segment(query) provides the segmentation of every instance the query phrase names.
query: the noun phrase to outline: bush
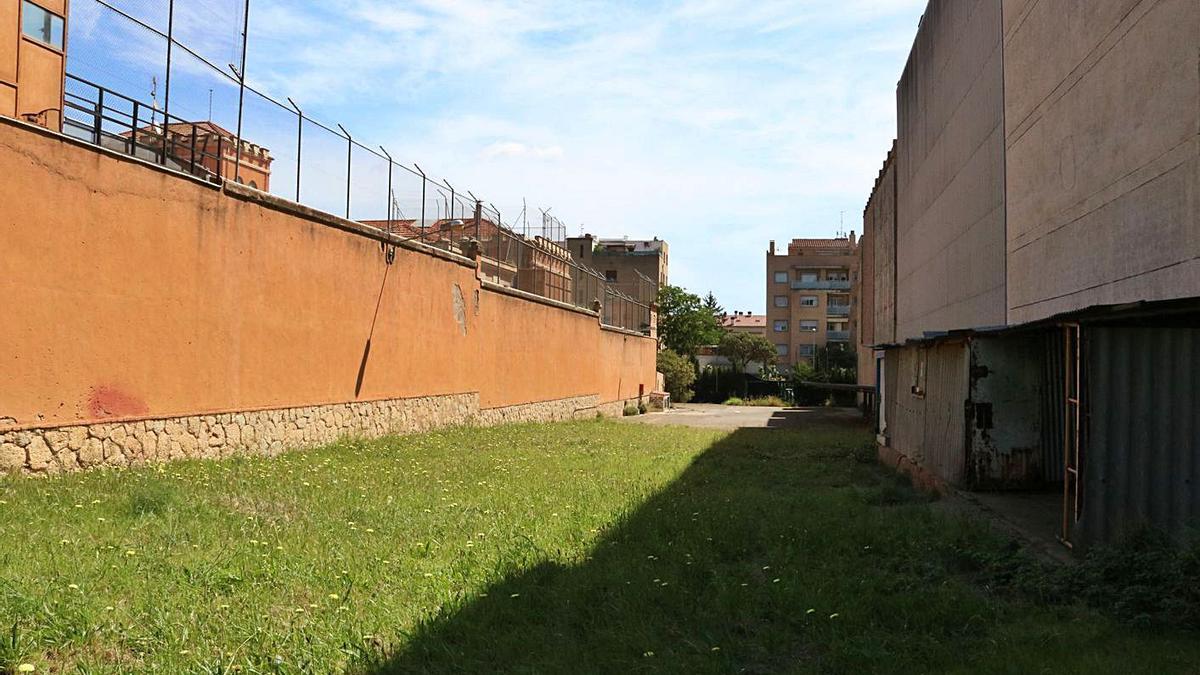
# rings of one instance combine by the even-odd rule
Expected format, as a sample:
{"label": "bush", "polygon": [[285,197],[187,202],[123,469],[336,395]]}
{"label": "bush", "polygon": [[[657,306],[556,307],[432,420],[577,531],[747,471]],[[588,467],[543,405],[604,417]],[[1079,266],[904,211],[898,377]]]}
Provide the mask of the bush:
{"label": "bush", "polygon": [[635,416],[639,414],[639,410],[638,406],[631,403],[625,405],[623,412],[623,416]]}
{"label": "bush", "polygon": [[647,406],[643,403],[639,402],[637,406],[638,410],[638,414],[647,414]]}
{"label": "bush", "polygon": [[668,349],[659,352],[657,358],[657,370],[663,374],[665,382],[665,387],[674,402],[685,403],[693,398],[692,386],[696,380],[696,373],[695,368],[689,360],[675,352]]}
{"label": "bush", "polygon": [[745,399],[738,397],[731,397],[724,402],[725,405],[736,406],[775,407],[787,407],[789,404],[781,398],[776,396],[766,396],[764,397],[757,397]]}

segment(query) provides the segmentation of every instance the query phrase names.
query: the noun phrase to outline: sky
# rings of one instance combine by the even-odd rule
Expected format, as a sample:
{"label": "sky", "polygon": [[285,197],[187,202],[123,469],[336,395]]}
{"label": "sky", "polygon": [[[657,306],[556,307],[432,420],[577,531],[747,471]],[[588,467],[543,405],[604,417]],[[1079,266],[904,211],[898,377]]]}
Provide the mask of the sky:
{"label": "sky", "polygon": [[[895,88],[926,0],[689,0],[669,1],[577,0],[251,0],[246,75],[250,85],[283,102],[289,96],[309,117],[344,128],[367,148],[382,146],[400,163],[419,167],[492,203],[512,223],[526,204],[532,214],[549,207],[573,235],[584,231],[605,237],[662,238],[670,242],[670,282],[701,294],[713,291],[728,311],[765,310],[764,256],[769,240],[833,236],[840,228],[861,232],[862,211],[895,132]],[[67,69],[163,95],[159,37],[128,29],[106,30],[88,0],[74,1]],[[237,26],[241,20],[238,0],[192,0],[177,7],[175,37],[215,63],[240,63],[238,31],[213,31],[213,25]],[[344,141],[323,130],[305,128],[302,201],[344,210]],[[253,100],[246,109],[246,137],[269,147],[277,158],[272,191],[295,192],[295,115]],[[172,74],[172,112],[204,118],[209,89],[216,89],[213,118],[231,125],[237,89],[204,83],[203,69],[176,51]],[[359,151],[351,183],[362,196],[354,199],[353,217],[386,217],[386,161]],[[107,0],[157,26],[165,1]],[[419,179],[402,172],[398,193],[419,194]]]}

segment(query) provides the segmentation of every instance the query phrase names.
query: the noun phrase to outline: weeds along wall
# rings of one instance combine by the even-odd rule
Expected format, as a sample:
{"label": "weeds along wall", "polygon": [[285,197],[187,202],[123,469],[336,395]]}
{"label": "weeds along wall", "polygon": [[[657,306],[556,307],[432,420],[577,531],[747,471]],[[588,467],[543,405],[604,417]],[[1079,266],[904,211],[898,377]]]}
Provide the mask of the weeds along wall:
{"label": "weeds along wall", "polygon": [[0,470],[57,471],[89,466],[245,452],[267,453],[350,435],[376,435],[457,423],[566,418],[614,412],[655,385],[655,339],[601,325],[596,314],[479,281],[476,261],[415,244],[233,184],[219,187],[9,120],[0,122],[0,298]]}

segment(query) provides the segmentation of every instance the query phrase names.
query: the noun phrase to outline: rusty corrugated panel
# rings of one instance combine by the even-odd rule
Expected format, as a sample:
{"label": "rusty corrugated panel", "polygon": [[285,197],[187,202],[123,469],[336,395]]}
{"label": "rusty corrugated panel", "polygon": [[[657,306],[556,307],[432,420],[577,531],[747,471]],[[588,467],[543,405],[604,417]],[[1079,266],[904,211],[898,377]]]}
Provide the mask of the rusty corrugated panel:
{"label": "rusty corrugated panel", "polygon": [[1083,465],[1083,510],[1072,537],[1080,544],[1089,545],[1114,541],[1129,531],[1147,524],[1179,536],[1200,526],[1200,329],[1187,327],[1085,327],[1085,404],[1087,419]]}

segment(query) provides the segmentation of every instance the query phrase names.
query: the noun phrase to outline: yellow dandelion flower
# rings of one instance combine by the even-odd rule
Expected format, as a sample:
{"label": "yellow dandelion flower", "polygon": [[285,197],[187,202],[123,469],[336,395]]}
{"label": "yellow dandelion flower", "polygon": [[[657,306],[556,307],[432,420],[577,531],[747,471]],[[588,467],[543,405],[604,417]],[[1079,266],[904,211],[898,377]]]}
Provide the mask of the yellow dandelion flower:
{"label": "yellow dandelion flower", "polygon": [[33,664],[29,663],[21,663],[17,668],[17,672],[27,673],[33,672],[37,669]]}

